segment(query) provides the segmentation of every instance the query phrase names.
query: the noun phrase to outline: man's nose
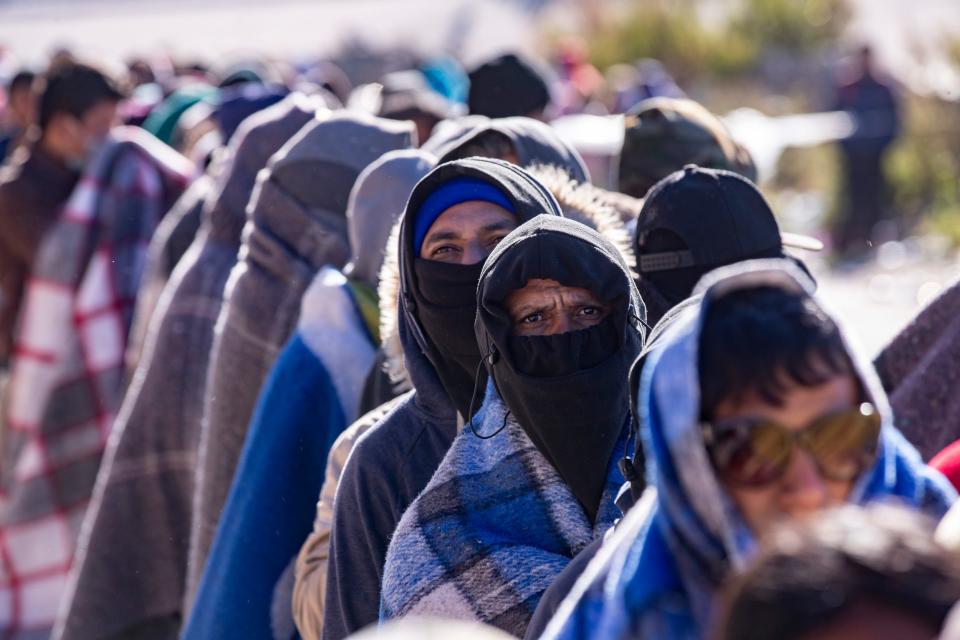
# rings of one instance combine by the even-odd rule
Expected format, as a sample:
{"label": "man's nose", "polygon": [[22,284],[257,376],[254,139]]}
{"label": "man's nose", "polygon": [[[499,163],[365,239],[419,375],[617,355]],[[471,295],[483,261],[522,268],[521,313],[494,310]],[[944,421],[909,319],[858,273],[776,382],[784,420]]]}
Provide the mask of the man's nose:
{"label": "man's nose", "polygon": [[462,254],[462,264],[466,265],[470,265],[483,262],[488,256],[490,252],[485,246],[478,242],[470,242],[464,246]]}
{"label": "man's nose", "polygon": [[813,458],[807,451],[797,450],[793,455],[783,480],[781,501],[786,512],[797,515],[821,509],[826,506],[828,498],[827,489],[823,478]]}
{"label": "man's nose", "polygon": [[575,330],[576,328],[573,320],[567,313],[557,313],[551,326],[548,335],[553,335],[567,333]]}

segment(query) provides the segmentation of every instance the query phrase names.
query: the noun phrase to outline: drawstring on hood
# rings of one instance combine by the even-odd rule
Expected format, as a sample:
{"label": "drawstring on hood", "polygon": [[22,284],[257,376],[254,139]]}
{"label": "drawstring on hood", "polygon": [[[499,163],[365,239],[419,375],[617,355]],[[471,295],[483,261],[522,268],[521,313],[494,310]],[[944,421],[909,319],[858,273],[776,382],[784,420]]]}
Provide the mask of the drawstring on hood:
{"label": "drawstring on hood", "polygon": [[[596,516],[610,460],[629,420],[627,372],[643,345],[645,310],[630,273],[618,250],[608,241],[584,225],[565,219],[540,217],[513,231],[494,251],[484,265],[477,296],[476,338],[483,354],[498,354],[487,360],[487,368],[502,399],[536,447],[550,461],[576,497],[591,520]],[[513,336],[513,323],[503,303],[510,293],[523,288],[532,279],[552,279],[566,286],[586,289],[611,309],[609,317],[591,328],[555,335]]]}

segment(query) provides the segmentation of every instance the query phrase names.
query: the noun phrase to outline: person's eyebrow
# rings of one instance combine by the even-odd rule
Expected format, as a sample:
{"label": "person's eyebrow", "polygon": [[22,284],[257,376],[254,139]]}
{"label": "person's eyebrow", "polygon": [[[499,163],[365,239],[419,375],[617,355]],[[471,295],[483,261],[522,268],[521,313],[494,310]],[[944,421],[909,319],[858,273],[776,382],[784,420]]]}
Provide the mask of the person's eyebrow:
{"label": "person's eyebrow", "polygon": [[425,239],[424,244],[435,242],[457,240],[461,238],[460,234],[455,231],[445,231],[442,230],[428,233]]}
{"label": "person's eyebrow", "polygon": [[480,233],[486,233],[503,230],[511,231],[517,227],[514,221],[502,220],[497,222],[486,225],[479,230]]}

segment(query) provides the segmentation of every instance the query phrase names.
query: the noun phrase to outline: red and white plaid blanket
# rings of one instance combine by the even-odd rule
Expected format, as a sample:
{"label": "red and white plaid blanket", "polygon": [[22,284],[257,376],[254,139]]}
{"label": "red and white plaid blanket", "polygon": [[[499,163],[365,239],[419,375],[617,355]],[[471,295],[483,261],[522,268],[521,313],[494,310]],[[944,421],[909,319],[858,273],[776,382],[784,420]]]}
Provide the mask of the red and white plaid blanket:
{"label": "red and white plaid blanket", "polygon": [[184,158],[144,132],[131,129],[117,130],[84,174],[55,225],[43,241],[26,286],[17,334],[6,405],[6,426],[0,472],[0,625],[6,639],[43,637],[52,628],[84,514],[125,383],[124,352],[148,242],[159,221],[185,187],[192,168]]}

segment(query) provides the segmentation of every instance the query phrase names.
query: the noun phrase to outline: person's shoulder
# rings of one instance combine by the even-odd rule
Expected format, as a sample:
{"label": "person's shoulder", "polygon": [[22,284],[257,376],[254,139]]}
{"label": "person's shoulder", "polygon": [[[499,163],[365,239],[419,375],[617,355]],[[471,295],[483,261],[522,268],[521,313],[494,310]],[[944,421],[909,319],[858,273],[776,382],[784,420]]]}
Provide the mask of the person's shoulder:
{"label": "person's shoulder", "polygon": [[419,437],[426,425],[414,412],[414,393],[410,392],[401,398],[371,427],[357,439],[353,455],[375,457],[387,456],[394,457],[406,452]]}

